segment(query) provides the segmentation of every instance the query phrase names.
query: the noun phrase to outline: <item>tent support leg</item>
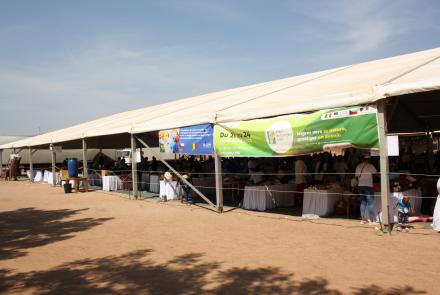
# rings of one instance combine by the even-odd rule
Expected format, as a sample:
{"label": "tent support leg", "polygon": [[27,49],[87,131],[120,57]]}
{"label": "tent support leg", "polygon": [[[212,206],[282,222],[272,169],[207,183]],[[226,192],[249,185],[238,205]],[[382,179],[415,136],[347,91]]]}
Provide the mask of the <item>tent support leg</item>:
{"label": "tent support leg", "polygon": [[0,175],[3,171],[3,161],[2,157],[3,155],[3,151],[1,148],[0,150]]}
{"label": "tent support leg", "polygon": [[215,160],[215,172],[216,192],[217,213],[222,213],[223,211],[223,192],[222,171],[221,158],[219,155],[215,154],[214,156]]}
{"label": "tent support leg", "polygon": [[169,169],[182,181],[188,185],[191,189],[203,199],[212,207],[216,209],[217,208],[215,204],[214,204],[204,195],[195,187],[189,182],[178,172],[169,164],[164,160],[163,159],[160,154],[157,153],[146,144],[143,140],[138,137],[136,137],[137,140],[149,150],[151,154],[152,154],[164,164]]}
{"label": "tent support leg", "polygon": [[87,158],[87,143],[85,138],[83,138],[82,141],[82,146],[83,164],[83,177],[87,178],[88,176]]}
{"label": "tent support leg", "polygon": [[34,181],[34,173],[33,168],[32,155],[33,155],[31,147],[29,147],[29,171],[30,175],[29,179],[32,184]]}
{"label": "tent support leg", "polygon": [[53,146],[51,143],[50,147],[51,153],[52,170],[52,175],[53,185],[55,188],[56,184],[56,172],[55,161],[56,163],[55,155],[55,151]]}
{"label": "tent support leg", "polygon": [[133,195],[136,200],[138,196],[138,189],[137,170],[137,166],[136,147],[136,139],[134,135],[132,133],[131,136],[131,154],[132,174],[132,183]]}
{"label": "tent support leg", "polygon": [[386,107],[385,102],[385,98],[377,102],[377,108],[378,112],[377,116],[378,122],[379,140],[380,148],[380,165],[381,185],[381,189],[382,221],[385,226],[389,228],[389,205],[388,203],[390,191],[389,178],[389,167],[387,145],[387,138],[386,136],[387,132],[387,128],[385,118]]}

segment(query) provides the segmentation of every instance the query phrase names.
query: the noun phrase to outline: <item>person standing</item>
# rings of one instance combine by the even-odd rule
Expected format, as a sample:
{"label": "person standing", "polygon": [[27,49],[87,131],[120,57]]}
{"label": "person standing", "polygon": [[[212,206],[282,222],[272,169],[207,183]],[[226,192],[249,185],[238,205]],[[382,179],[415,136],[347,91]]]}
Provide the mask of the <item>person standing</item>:
{"label": "person standing", "polygon": [[440,233],[440,177],[437,183],[437,187],[438,193],[439,193],[437,197],[433,215],[433,221],[432,225],[434,230]]}
{"label": "person standing", "polygon": [[[181,180],[179,181],[182,188],[182,192],[181,201],[183,203],[184,199],[187,204],[189,204],[190,200],[190,188],[188,184],[185,181]],[[189,175],[186,174],[182,176],[185,180],[189,182]]]}
{"label": "person standing", "polygon": [[374,224],[374,201],[373,178],[373,174],[377,173],[376,169],[370,162],[371,158],[369,154],[363,156],[363,161],[359,164],[357,166],[355,170],[355,174],[358,179],[358,191],[360,198],[361,203],[360,206],[361,224],[365,224],[366,220],[365,215],[365,211],[368,204],[369,211],[369,223],[370,225]]}
{"label": "person standing", "polygon": [[322,154],[320,154],[317,156],[317,160],[314,167],[314,172],[313,176],[314,180],[314,184],[321,184],[323,183],[324,175],[326,169],[324,160]]}
{"label": "person standing", "polygon": [[307,167],[305,163],[299,155],[296,159],[295,164],[295,182],[296,186],[295,191],[295,205],[301,206],[302,205],[304,189],[305,189],[307,181],[307,177],[308,173]]}
{"label": "person standing", "polygon": [[337,174],[337,179],[343,183],[347,182],[346,181],[346,175],[349,169],[348,165],[347,165],[342,156],[338,156],[336,160],[335,167],[335,171]]}

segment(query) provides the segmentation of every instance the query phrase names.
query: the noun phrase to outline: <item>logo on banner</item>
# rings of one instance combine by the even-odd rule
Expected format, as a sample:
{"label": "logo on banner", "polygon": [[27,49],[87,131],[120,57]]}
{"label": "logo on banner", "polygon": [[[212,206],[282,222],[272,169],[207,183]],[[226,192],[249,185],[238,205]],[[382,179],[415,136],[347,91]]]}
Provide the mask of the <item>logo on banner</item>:
{"label": "logo on banner", "polygon": [[288,121],[281,121],[273,124],[268,128],[266,130],[265,135],[266,141],[270,148],[277,153],[284,153],[288,151],[291,147],[293,143],[293,132],[292,127]]}
{"label": "logo on banner", "polygon": [[322,115],[321,116],[321,120],[337,119],[342,118],[347,118],[347,117],[363,115],[368,114],[374,113],[377,111],[373,108],[368,106],[363,106],[361,107],[357,107],[343,110],[328,112]]}

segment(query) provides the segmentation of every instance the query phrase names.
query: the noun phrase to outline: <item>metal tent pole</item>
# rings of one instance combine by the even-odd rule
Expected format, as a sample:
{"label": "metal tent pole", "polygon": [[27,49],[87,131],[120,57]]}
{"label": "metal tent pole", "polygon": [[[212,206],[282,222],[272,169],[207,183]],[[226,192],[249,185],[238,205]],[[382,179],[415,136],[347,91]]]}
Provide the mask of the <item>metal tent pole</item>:
{"label": "metal tent pole", "polygon": [[52,176],[53,182],[53,186],[56,186],[56,176],[55,161],[56,163],[55,156],[55,151],[53,146],[51,143],[50,147],[51,153],[52,170]]}
{"label": "metal tent pole", "polygon": [[388,203],[390,191],[389,178],[389,166],[387,146],[387,129],[385,117],[386,110],[385,99],[381,99],[381,100],[377,102],[377,106],[378,114],[377,112],[378,126],[379,135],[380,153],[380,164],[381,186],[381,193],[382,217],[384,225],[389,225],[389,205]]}
{"label": "metal tent pole", "polygon": [[33,155],[31,147],[30,146],[28,150],[29,152],[29,169],[30,175],[29,179],[32,184],[34,181],[34,173],[33,168],[32,155]]}
{"label": "metal tent pole", "polygon": [[215,160],[215,172],[216,192],[216,204],[217,212],[222,213],[223,211],[223,192],[222,171],[221,158],[219,155],[215,154],[214,156]]}
{"label": "metal tent pole", "polygon": [[138,137],[136,137],[138,141],[148,149],[152,155],[153,155],[158,159],[174,173],[179,179],[185,183],[198,195],[204,200],[211,206],[215,208],[217,208],[217,206],[213,203],[195,187],[188,181],[177,171],[161,157],[161,155],[157,153],[152,149],[142,140]]}
{"label": "metal tent pole", "polygon": [[87,143],[85,138],[83,138],[82,141],[82,145],[83,163],[83,177],[88,178],[87,158]]}
{"label": "metal tent pole", "polygon": [[137,199],[138,194],[138,189],[137,170],[136,143],[136,139],[134,135],[132,133],[131,136],[131,153],[132,173],[132,182],[133,194],[136,199]]}
{"label": "metal tent pole", "polygon": [[0,149],[0,175],[3,171],[3,158],[2,160],[3,151],[4,150]]}

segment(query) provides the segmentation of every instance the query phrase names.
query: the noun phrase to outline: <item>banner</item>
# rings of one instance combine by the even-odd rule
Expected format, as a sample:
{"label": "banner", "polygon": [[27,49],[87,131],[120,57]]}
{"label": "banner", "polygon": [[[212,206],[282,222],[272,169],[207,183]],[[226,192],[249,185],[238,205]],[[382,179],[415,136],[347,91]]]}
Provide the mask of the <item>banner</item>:
{"label": "banner", "polygon": [[213,126],[210,124],[205,124],[203,125],[199,125],[179,128],[161,131],[159,133],[159,142],[160,152],[167,153],[174,153],[198,155],[210,154],[214,154],[213,139]]}
{"label": "banner", "polygon": [[214,136],[216,153],[222,156],[281,156],[305,154],[334,149],[340,149],[352,146],[360,148],[378,148],[377,110],[370,106],[358,106],[349,108],[342,108],[320,111],[305,115],[289,115],[272,118],[219,124],[215,126]]}

